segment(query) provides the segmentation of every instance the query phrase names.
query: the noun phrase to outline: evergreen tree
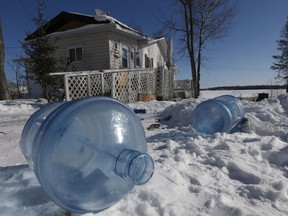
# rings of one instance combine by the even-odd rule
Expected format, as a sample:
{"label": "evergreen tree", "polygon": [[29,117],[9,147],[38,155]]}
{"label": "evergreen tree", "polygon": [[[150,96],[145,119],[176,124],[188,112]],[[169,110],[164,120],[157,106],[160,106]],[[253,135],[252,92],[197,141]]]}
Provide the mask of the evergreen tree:
{"label": "evergreen tree", "polygon": [[36,0],[37,8],[37,16],[32,19],[37,29],[33,34],[27,33],[26,41],[21,44],[27,56],[26,68],[28,66],[28,78],[33,80],[41,85],[43,92],[42,91],[43,97],[48,98],[49,89],[48,87],[54,85],[56,81],[54,77],[49,75],[49,73],[57,71],[56,62],[56,58],[53,57],[56,48],[55,44],[55,40],[46,35],[46,30],[48,26],[47,22],[44,18],[43,12],[46,7],[45,4],[45,0]]}
{"label": "evergreen tree", "polygon": [[279,55],[274,55],[271,57],[273,57],[275,61],[271,67],[271,69],[275,70],[278,74],[278,78],[285,79],[287,80],[286,92],[288,92],[288,17],[285,25],[281,32],[281,39],[276,41],[278,46],[277,50],[281,52],[280,53]]}

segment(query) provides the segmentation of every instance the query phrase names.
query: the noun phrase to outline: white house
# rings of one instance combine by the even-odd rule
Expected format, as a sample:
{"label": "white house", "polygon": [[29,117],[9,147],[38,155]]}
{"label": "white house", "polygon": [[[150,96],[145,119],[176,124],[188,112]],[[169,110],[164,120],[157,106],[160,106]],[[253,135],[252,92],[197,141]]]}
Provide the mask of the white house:
{"label": "white house", "polygon": [[[48,36],[56,38],[56,48],[55,56],[60,66],[66,71],[101,71],[109,69],[163,68],[167,68],[166,64],[167,60],[172,57],[167,56],[168,44],[165,37],[155,38],[150,37],[128,26],[108,15],[87,15],[76,13],[66,12],[62,12],[48,22],[46,30]],[[29,81],[29,92],[31,97],[41,97],[41,92],[36,87],[34,82]],[[33,39],[39,30],[37,30],[27,37],[26,41]]]}

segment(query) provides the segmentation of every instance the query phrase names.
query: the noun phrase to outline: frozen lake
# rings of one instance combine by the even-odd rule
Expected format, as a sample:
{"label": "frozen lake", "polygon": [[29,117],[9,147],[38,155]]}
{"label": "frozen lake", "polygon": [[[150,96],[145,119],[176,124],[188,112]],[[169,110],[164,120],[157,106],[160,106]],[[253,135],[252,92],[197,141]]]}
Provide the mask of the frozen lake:
{"label": "frozen lake", "polygon": [[284,89],[257,89],[253,90],[205,90],[200,92],[201,97],[206,98],[213,98],[222,95],[227,95],[225,94],[232,95],[238,97],[245,97],[243,98],[250,97],[257,97],[259,93],[267,93],[269,94],[269,98],[274,98],[280,95],[285,93],[287,91]]}

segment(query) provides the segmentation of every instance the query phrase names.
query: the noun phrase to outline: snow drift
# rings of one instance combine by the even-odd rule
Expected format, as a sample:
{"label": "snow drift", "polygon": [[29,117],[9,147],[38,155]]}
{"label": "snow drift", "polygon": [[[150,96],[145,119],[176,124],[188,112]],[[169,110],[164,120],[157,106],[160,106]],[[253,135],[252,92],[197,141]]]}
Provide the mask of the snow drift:
{"label": "snow drift", "polygon": [[[155,159],[155,173],[151,180],[144,186],[136,187],[118,203],[110,208],[97,214],[102,216],[121,215],[133,215],[148,216],[159,215],[168,216],[191,215],[237,215],[288,215],[287,197],[288,187],[288,94],[276,98],[255,102],[243,101],[246,113],[245,115],[249,120],[246,127],[232,134],[218,133],[211,135],[197,133],[191,124],[191,115],[196,105],[205,99],[191,99],[178,102],[163,102],[154,101],[146,103],[140,102],[128,104],[132,109],[147,109],[145,114],[137,114],[141,120],[146,133],[149,154]],[[23,127],[30,115],[43,105],[35,100],[17,100],[13,101],[0,101],[0,209],[1,215],[64,215],[65,211],[54,204],[44,192],[20,152],[18,144]],[[149,129],[150,124],[160,124],[159,128]],[[89,213],[84,215],[94,215]]]}

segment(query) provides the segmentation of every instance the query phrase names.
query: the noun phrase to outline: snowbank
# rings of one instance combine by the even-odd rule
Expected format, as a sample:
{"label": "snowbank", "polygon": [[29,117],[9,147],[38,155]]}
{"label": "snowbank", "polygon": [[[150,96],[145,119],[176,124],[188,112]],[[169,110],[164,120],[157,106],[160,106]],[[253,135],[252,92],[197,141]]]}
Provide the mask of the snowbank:
{"label": "snowbank", "polygon": [[[254,102],[243,101],[249,123],[245,130],[236,132],[232,134],[218,133],[212,135],[200,134],[195,131],[190,121],[194,109],[203,99],[197,100],[193,99],[176,102],[160,102],[154,101],[146,103],[140,102],[129,104],[132,109],[146,109],[146,113],[138,115],[145,129],[149,151],[155,162],[155,173],[151,180],[144,186],[137,186],[117,204],[106,210],[97,214],[101,216],[122,215],[156,216],[203,215],[260,215],[288,215],[287,197],[288,187],[288,95],[281,95],[277,98]],[[30,115],[40,107],[36,102],[27,100],[18,102],[0,102],[0,186],[0,209],[1,215],[64,215],[65,211],[56,206],[42,190],[33,173],[28,167],[18,148],[18,144],[23,126]],[[150,124],[160,124],[160,129],[148,130]],[[84,216],[94,215],[90,213]]]}

